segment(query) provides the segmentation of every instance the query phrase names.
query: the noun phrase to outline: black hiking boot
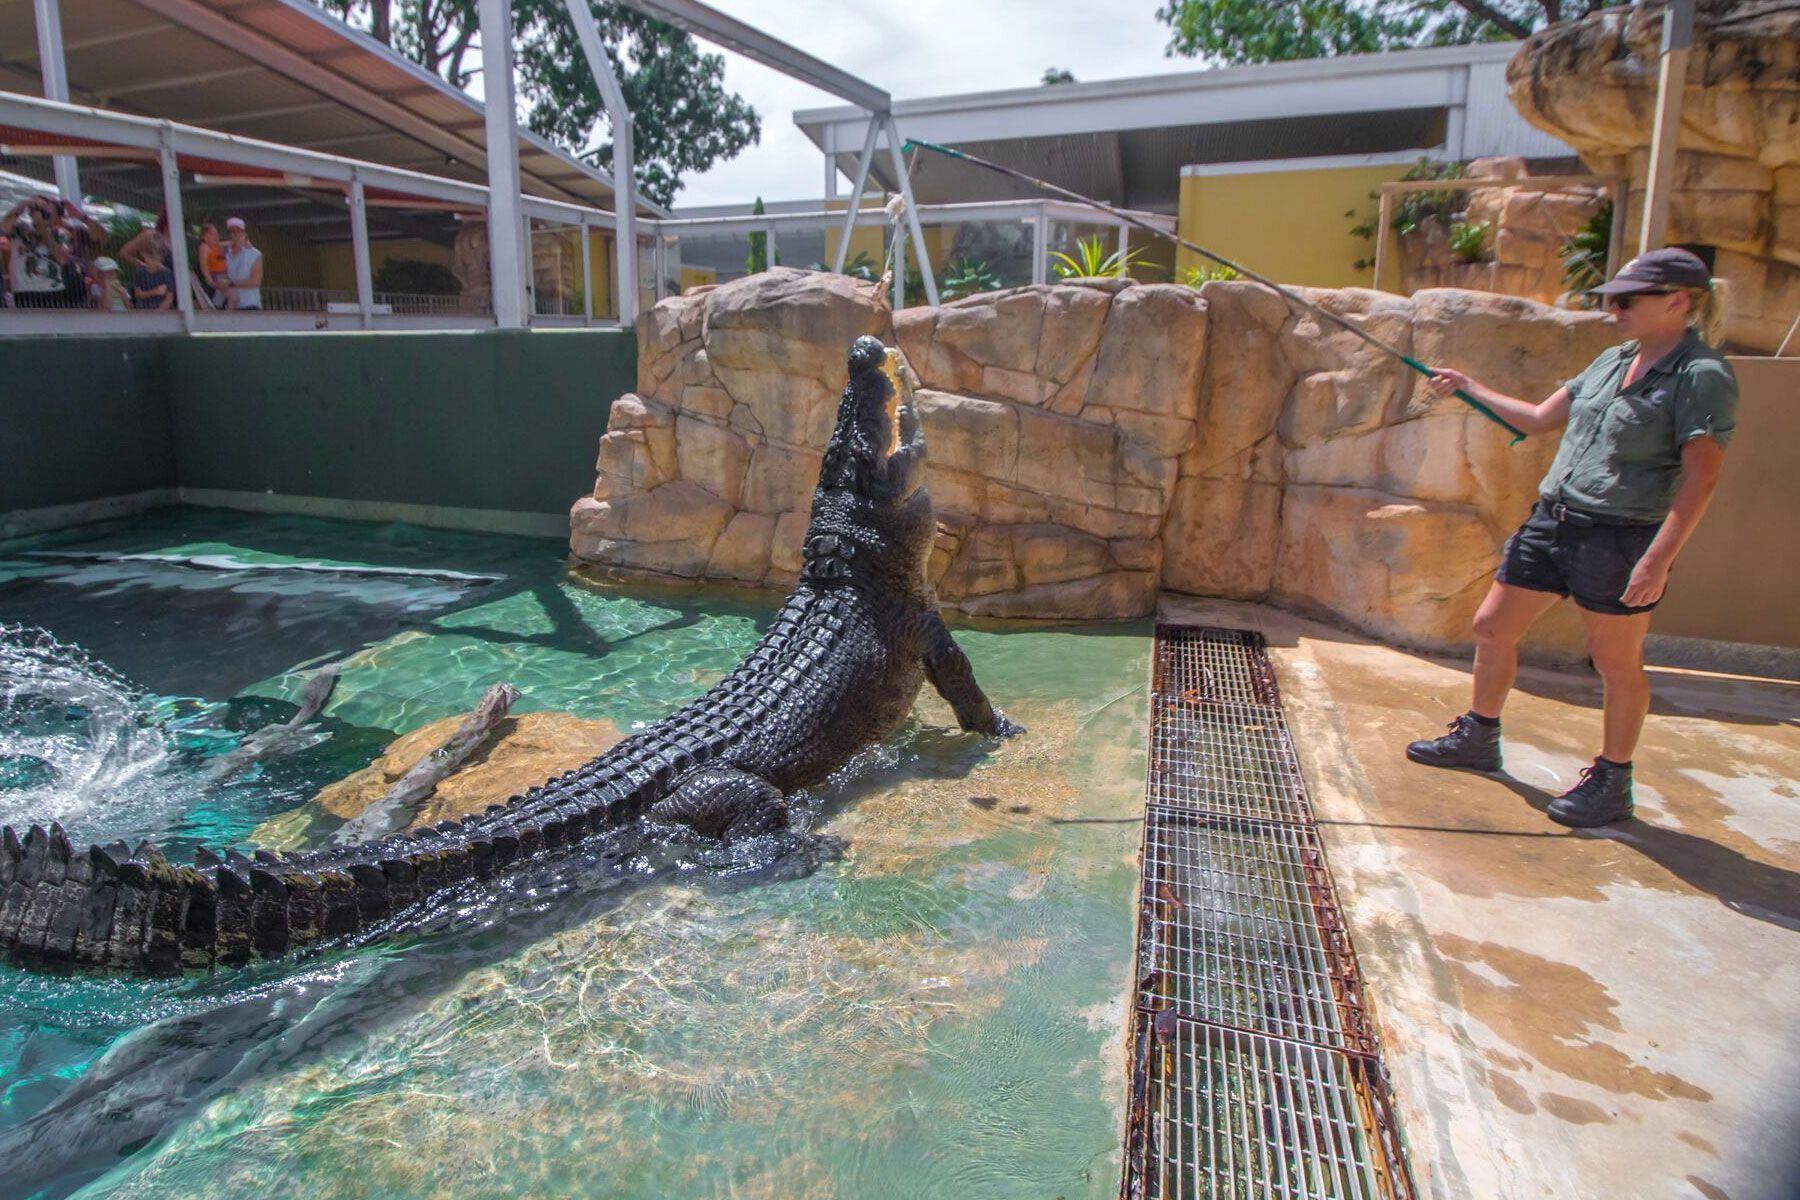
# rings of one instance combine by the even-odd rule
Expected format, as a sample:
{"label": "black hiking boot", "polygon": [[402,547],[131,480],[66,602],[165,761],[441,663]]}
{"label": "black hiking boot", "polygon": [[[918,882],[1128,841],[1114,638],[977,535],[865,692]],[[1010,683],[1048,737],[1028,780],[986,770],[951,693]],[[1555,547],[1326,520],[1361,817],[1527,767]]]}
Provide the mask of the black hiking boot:
{"label": "black hiking boot", "polygon": [[1634,815],[1631,766],[1611,764],[1598,757],[1591,767],[1584,768],[1576,785],[1547,806],[1547,815],[1559,824],[1575,828],[1591,828],[1629,819]]}
{"label": "black hiking boot", "polygon": [[1412,761],[1426,765],[1449,768],[1464,768],[1482,772],[1498,772],[1502,765],[1499,725],[1484,725],[1467,712],[1451,720],[1448,734],[1435,739],[1415,741],[1407,746],[1406,755]]}

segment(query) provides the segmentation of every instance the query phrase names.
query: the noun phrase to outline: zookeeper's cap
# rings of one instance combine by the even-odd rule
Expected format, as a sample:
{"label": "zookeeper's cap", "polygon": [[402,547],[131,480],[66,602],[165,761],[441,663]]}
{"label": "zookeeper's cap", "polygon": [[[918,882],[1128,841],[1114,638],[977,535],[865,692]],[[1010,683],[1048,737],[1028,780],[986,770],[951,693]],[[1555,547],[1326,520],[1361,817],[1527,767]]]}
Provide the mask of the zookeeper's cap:
{"label": "zookeeper's cap", "polygon": [[227,219],[225,225],[228,230],[244,229],[246,226],[244,220],[240,217],[233,216]]}
{"label": "zookeeper's cap", "polygon": [[1588,294],[1609,295],[1637,293],[1674,288],[1707,288],[1711,280],[1710,271],[1699,257],[1691,252],[1680,248],[1663,248],[1639,255],[1619,270],[1612,280],[1589,290]]}

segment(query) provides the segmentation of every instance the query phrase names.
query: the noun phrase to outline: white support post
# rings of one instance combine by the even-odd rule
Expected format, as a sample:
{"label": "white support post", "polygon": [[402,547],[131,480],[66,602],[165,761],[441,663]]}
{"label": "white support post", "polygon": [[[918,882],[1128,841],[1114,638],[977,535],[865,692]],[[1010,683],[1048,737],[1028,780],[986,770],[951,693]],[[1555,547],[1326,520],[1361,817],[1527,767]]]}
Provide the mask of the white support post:
{"label": "white support post", "polygon": [[1032,284],[1043,284],[1047,282],[1048,274],[1048,217],[1044,206],[1040,201],[1035,216],[1031,218],[1032,234]]}
{"label": "white support post", "polygon": [[638,304],[638,275],[635,212],[634,151],[631,115],[601,40],[588,0],[564,0],[611,124],[613,145],[612,164],[615,217],[615,243],[619,322],[628,326],[635,322]]}
{"label": "white support post", "polygon": [[[1695,6],[1694,0],[1673,0],[1664,8],[1657,104],[1647,176],[1647,187],[1639,244],[1640,254],[1666,244],[1688,61],[1691,51]],[[1616,209],[1615,220],[1623,220],[1624,214]]]}
{"label": "white support post", "polygon": [[940,301],[928,250],[918,216],[900,137],[892,116],[890,112],[882,114],[889,141],[889,150],[903,200],[905,216],[913,239],[928,303],[935,307]]}
{"label": "white support post", "polygon": [[477,0],[481,36],[488,185],[488,228],[492,306],[496,324],[500,329],[520,329],[526,326],[525,287],[525,228],[521,199],[511,38],[512,24],[509,0]]}
{"label": "white support post", "polygon": [[1373,269],[1373,289],[1382,290],[1390,244],[1392,203],[1393,193],[1384,187],[1379,202],[1376,223],[1376,242]]}
{"label": "white support post", "polygon": [[1465,65],[1453,77],[1451,102],[1446,111],[1444,147],[1444,156],[1449,162],[1458,163],[1464,161],[1467,148],[1466,127],[1472,69]]}
{"label": "white support post", "polygon": [[906,248],[904,231],[900,223],[896,222],[892,239],[893,279],[892,309],[897,313],[905,306],[905,295],[904,284]]}
{"label": "white support post", "polygon": [[1613,207],[1613,215],[1604,278],[1609,279],[1622,267],[1626,257],[1626,214],[1629,198],[1630,182],[1628,176],[1620,176],[1613,180],[1609,186]]}
{"label": "white support post", "polygon": [[373,310],[372,261],[368,233],[366,198],[364,185],[353,166],[349,199],[352,234],[353,258],[358,308],[363,329],[373,329]]}
{"label": "white support post", "polygon": [[180,186],[180,176],[172,126],[165,121],[160,128],[159,164],[170,248],[170,264],[175,280],[177,303],[184,329],[191,332],[194,326],[193,305]]}
{"label": "white support post", "polygon": [[585,213],[579,219],[578,232],[582,272],[584,308],[583,313],[585,325],[591,326],[593,322],[593,286],[589,220]]}
{"label": "white support post", "polygon": [[[70,100],[58,0],[34,0],[34,11],[43,91],[45,99],[66,104]],[[53,158],[53,172],[58,189],[64,199],[80,206],[82,202],[77,161],[73,156],[64,155]]]}
{"label": "white support post", "polygon": [[877,115],[872,112],[854,178],[844,224],[832,268],[833,272],[840,273],[844,270],[851,239],[872,163],[878,130]]}
{"label": "white support post", "polygon": [[839,174],[834,153],[828,150],[824,156],[825,171],[823,197],[828,200],[837,198]]}

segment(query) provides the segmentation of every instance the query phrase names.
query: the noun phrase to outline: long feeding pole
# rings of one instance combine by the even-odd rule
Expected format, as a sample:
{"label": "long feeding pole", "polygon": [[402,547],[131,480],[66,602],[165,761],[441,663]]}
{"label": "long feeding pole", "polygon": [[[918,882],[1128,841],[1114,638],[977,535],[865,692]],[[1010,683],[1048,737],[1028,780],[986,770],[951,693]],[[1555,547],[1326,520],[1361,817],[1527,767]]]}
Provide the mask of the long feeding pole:
{"label": "long feeding pole", "polygon": [[[1428,366],[1328,309],[1306,299],[1291,289],[1214,252],[1142,220],[1128,212],[1020,171],[953,148],[914,138],[906,143],[907,149],[916,146],[935,151],[1014,178],[1031,186],[1094,209],[1153,235],[1167,239],[1276,292],[1291,304],[1323,318],[1347,331],[1366,343],[1395,358],[1423,376],[1429,377],[1434,373]],[[1523,440],[1526,434],[1500,416],[1466,390],[1459,388],[1453,394],[1476,411],[1513,434],[1513,443]]]}

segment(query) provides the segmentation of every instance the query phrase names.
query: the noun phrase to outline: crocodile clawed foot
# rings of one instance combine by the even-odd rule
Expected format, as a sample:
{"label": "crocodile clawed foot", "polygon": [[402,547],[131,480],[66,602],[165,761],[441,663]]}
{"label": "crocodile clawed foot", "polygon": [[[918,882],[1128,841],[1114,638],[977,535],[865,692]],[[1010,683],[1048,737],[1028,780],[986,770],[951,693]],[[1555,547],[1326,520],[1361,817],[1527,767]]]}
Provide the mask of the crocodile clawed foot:
{"label": "crocodile clawed foot", "polygon": [[993,728],[987,732],[989,736],[1001,739],[1006,739],[1027,733],[1026,728],[1011,721],[1001,709],[996,706],[993,710]]}

